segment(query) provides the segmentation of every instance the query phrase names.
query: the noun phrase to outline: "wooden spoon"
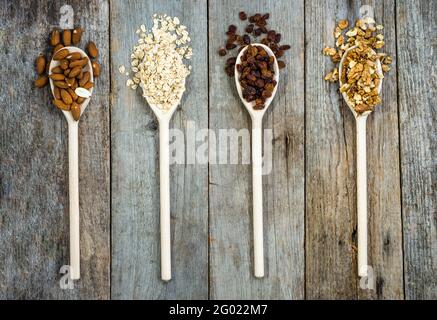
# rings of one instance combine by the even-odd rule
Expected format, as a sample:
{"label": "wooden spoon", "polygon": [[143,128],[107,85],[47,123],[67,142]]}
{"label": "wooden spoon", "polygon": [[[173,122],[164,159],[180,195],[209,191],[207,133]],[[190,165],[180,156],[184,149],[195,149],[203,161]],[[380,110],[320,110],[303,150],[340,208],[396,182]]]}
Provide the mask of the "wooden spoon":
{"label": "wooden spoon", "polygon": [[[360,114],[356,112],[353,105],[349,99],[346,92],[342,92],[343,97],[356,120],[356,134],[357,156],[357,199],[358,249],[358,275],[361,277],[366,277],[368,273],[367,242],[368,231],[367,230],[367,180],[366,147],[366,120],[371,111],[367,111]],[[358,46],[354,46],[345,51],[339,65],[339,78],[340,88],[343,84],[342,71],[345,66],[343,66],[346,56]],[[380,61],[379,58],[376,62],[376,71],[380,76],[381,81],[379,82],[378,93],[381,93],[383,75]]]}
{"label": "wooden spoon", "polygon": [[241,63],[241,58],[248,47],[247,45],[237,56],[235,67],[235,81],[238,93],[240,98],[251,117],[252,125],[252,162],[253,176],[252,180],[253,186],[253,225],[254,247],[254,271],[255,277],[264,277],[263,232],[263,207],[262,176],[262,120],[264,115],[272,101],[276,93],[277,88],[279,84],[279,70],[276,58],[270,48],[262,44],[255,43],[251,46],[258,46],[263,48],[271,56],[275,57],[274,64],[274,79],[277,83],[270,98],[266,99],[264,109],[258,110],[253,109],[255,102],[247,102],[243,97],[242,92],[242,88],[239,82],[240,75],[236,66]]}
{"label": "wooden spoon", "polygon": [[[74,280],[80,279],[80,253],[79,210],[79,186],[78,163],[78,127],[79,121],[75,121],[70,111],[62,111],[68,123],[68,136],[69,176],[69,197],[70,237],[70,278]],[[70,53],[76,52],[80,52],[83,57],[87,57],[86,53],[82,50],[76,47],[65,47],[61,49],[68,49]],[[90,72],[90,81],[94,82],[93,72],[90,58],[84,70]],[[52,73],[51,70],[59,65],[60,62],[56,60],[51,60],[49,68],[49,75]],[[82,115],[90,101],[90,96],[81,105],[81,115]],[[50,86],[54,97],[54,87],[53,80],[50,78]],[[92,95],[93,88],[88,90]]]}

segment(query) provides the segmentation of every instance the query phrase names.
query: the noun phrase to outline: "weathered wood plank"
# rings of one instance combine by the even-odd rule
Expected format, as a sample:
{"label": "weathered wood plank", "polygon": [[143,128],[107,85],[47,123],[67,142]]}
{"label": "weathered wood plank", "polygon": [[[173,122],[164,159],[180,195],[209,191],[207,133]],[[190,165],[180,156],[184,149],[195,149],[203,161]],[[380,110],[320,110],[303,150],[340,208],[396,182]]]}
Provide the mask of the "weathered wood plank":
{"label": "weathered wood plank", "polygon": [[386,51],[393,56],[395,55],[395,38],[394,1],[375,2],[371,1],[353,1],[348,3],[341,1],[316,1],[307,6],[306,15],[306,190],[307,197],[306,210],[306,286],[307,298],[380,298],[403,299],[402,249],[399,171],[398,130],[396,84],[396,75],[394,71],[388,74],[383,85],[383,104],[368,118],[367,125],[368,131],[367,135],[369,240],[369,264],[373,267],[376,283],[376,290],[366,291],[360,289],[357,273],[356,248],[356,176],[355,171],[356,159],[355,122],[352,114],[342,100],[336,85],[331,85],[323,80],[323,75],[333,68],[333,63],[320,52],[325,45],[333,45],[333,31],[336,21],[346,18],[353,22],[360,14],[360,8],[364,5],[369,5],[373,8],[376,20],[385,25]]}
{"label": "weathered wood plank", "polygon": [[103,66],[102,75],[97,81],[93,97],[79,125],[80,214],[81,218],[81,280],[75,283],[75,290],[61,290],[59,286],[59,269],[69,261],[67,123],[62,113],[52,106],[50,89],[34,89],[31,80],[35,78],[34,59],[47,45],[48,34],[59,22],[59,9],[65,3],[61,1],[32,1],[22,0],[14,2],[0,1],[0,57],[3,62],[0,91],[1,110],[0,153],[0,299],[109,299],[110,250],[109,245],[110,193],[109,138],[109,76],[108,1],[68,1],[75,11],[75,22],[86,30],[81,45],[85,46],[88,39],[95,41],[100,50],[99,60]]}
{"label": "weathered wood plank", "polygon": [[[263,177],[264,187],[264,234],[265,266],[266,276],[262,279],[256,279],[253,274],[252,197],[251,166],[239,164],[229,165],[210,165],[210,292],[211,299],[303,299],[304,293],[304,98],[303,1],[264,1],[250,2],[238,0],[209,1],[209,34],[210,128],[218,135],[220,129],[251,129],[249,116],[239,98],[235,88],[234,79],[229,79],[223,71],[225,59],[218,56],[217,50],[225,44],[225,33],[229,24],[238,22],[238,12],[244,9],[249,15],[257,12],[270,13],[269,26],[282,33],[282,42],[292,44],[292,49],[286,55],[287,68],[281,72],[279,88],[275,99],[266,115],[263,128],[272,130],[273,135],[272,158],[272,171]],[[211,152],[216,153],[217,149],[211,144]],[[247,23],[242,23],[237,26],[242,29]]]}
{"label": "weathered wood plank", "polygon": [[437,174],[437,136],[436,132],[437,120],[437,109],[435,99],[437,95],[435,80],[437,58],[435,54],[437,29],[436,23],[437,15],[437,3],[433,1],[402,1],[397,1],[396,11],[397,26],[400,126],[401,151],[402,191],[404,249],[405,283],[405,295],[407,299],[437,299],[437,230],[436,218],[437,206],[437,190],[436,186]]}
{"label": "weathered wood plank", "polygon": [[191,36],[194,55],[192,62],[193,70],[187,81],[187,88],[180,106],[173,117],[171,127],[186,131],[187,121],[194,121],[197,128],[208,128],[207,69],[207,42],[206,1],[169,1],[111,1],[111,32],[112,70],[112,173],[112,297],[116,299],[208,299],[208,246],[207,242],[208,200],[207,165],[179,165],[171,166],[172,267],[173,278],[168,284],[160,280],[159,195],[158,134],[156,118],[138,91],[134,92],[125,86],[126,78],[118,72],[118,65],[130,66],[130,51],[137,40],[135,31],[140,24],[146,24],[149,29],[152,25],[152,14],[157,13],[165,13],[172,16],[178,16],[183,24],[187,26]]}

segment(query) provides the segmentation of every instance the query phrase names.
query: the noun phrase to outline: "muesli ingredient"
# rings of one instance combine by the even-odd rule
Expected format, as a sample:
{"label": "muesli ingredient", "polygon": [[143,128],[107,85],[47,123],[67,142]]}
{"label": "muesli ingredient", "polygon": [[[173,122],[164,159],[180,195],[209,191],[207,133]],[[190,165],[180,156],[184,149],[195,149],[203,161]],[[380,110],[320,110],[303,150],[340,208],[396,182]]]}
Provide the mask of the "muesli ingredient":
{"label": "muesli ingredient", "polygon": [[72,37],[72,41],[73,45],[77,45],[80,42],[82,34],[82,29],[81,27],[77,27],[73,30]]}
{"label": "muesli ingredient", "polygon": [[71,31],[67,29],[65,30],[64,30],[62,34],[62,38],[64,46],[70,46],[71,44]]}
{"label": "muesli ingredient", "polygon": [[44,56],[42,54],[38,56],[35,63],[36,65],[36,70],[38,74],[39,75],[43,74],[45,70],[46,66],[46,60]]}
{"label": "muesli ingredient", "polygon": [[[163,111],[167,111],[178,102],[185,89],[185,79],[190,74],[191,66],[184,65],[184,59],[191,59],[192,53],[192,48],[188,45],[191,40],[186,26],[182,25],[177,17],[172,17],[165,15],[161,15],[153,14],[153,27],[149,32],[143,24],[136,32],[139,36],[138,43],[134,46],[131,56],[131,68],[133,75],[132,79],[127,80],[126,85],[135,90],[139,85],[143,93],[143,97],[147,97],[149,103],[155,105]],[[119,67],[120,72],[124,72],[125,68],[122,66]]]}
{"label": "muesli ingredient", "polygon": [[373,111],[376,105],[381,103],[381,98],[378,92],[378,87],[381,80],[382,80],[376,69],[376,62],[378,58],[377,54],[370,47],[360,43],[357,48],[350,50],[345,58],[341,76],[343,85],[340,88],[340,92],[345,92],[348,98],[348,100],[353,106],[356,112],[361,113],[365,111]]}
{"label": "muesli ingredient", "polygon": [[88,44],[87,49],[89,55],[93,58],[97,58],[99,53],[97,48],[94,42],[90,41]]}
{"label": "muesli ingredient", "polygon": [[275,58],[269,55],[265,49],[260,46],[250,45],[244,52],[241,57],[241,64],[237,64],[236,68],[240,75],[239,79],[242,89],[242,94],[244,99],[249,102],[255,102],[253,108],[256,110],[260,110],[264,109],[266,99],[271,97],[277,83],[274,79],[274,64]]}
{"label": "muesli ingredient", "polygon": [[375,20],[369,17],[356,21],[354,26],[347,30],[349,24],[348,20],[340,20],[334,30],[335,47],[324,47],[323,54],[331,57],[332,61],[337,64],[341,61],[346,50],[357,45],[357,48],[349,52],[344,63],[343,74],[339,76],[338,65],[323,78],[330,82],[337,82],[341,76],[343,85],[340,89],[340,92],[344,92],[348,95],[349,102],[353,105],[356,112],[361,113],[367,111],[373,111],[376,105],[382,101],[377,89],[380,81],[382,80],[376,71],[375,61],[379,59],[382,65],[383,72],[388,72],[393,59],[386,54],[378,51],[385,45],[384,36],[379,32],[383,29],[383,25],[376,25]]}
{"label": "muesli ingredient", "polygon": [[[281,45],[279,44],[282,38],[282,34],[275,30],[269,29],[267,21],[270,17],[269,13],[262,14],[258,13],[248,17],[244,11],[239,12],[239,18],[244,21],[248,19],[248,23],[244,29],[244,33],[241,35],[237,33],[237,26],[233,25],[230,25],[226,33],[227,37],[225,48],[221,48],[218,52],[220,56],[225,56],[230,51],[238,47],[238,53],[247,45],[257,42],[261,43],[269,47],[277,58],[284,56],[286,50],[288,50],[292,47],[289,45]],[[228,58],[225,68],[225,71],[228,76],[233,77],[234,73],[235,62],[231,64]],[[285,61],[278,60],[278,66],[283,70],[286,66]],[[262,35],[264,35],[262,39],[258,39]]]}
{"label": "muesli ingredient", "polygon": [[[73,31],[69,30],[62,30],[55,29],[50,34],[50,43],[54,48],[49,51],[53,53],[52,60],[59,61],[59,65],[49,70],[50,60],[50,52],[48,60],[42,53],[35,61],[38,77],[34,82],[35,87],[44,87],[48,82],[49,78],[52,79],[54,87],[53,92],[54,97],[53,104],[59,109],[72,112],[72,116],[76,120],[80,118],[81,105],[90,95],[89,90],[95,85],[90,80],[90,73],[88,69],[89,58],[83,55],[79,52],[70,52],[65,46],[77,45],[80,42],[83,31],[81,27],[76,27]],[[94,77],[98,77],[101,72],[101,65],[95,60],[91,60],[91,66],[93,70]],[[98,56],[98,50],[94,42],[88,43],[88,51],[93,59]],[[77,94],[78,88],[81,95]]]}

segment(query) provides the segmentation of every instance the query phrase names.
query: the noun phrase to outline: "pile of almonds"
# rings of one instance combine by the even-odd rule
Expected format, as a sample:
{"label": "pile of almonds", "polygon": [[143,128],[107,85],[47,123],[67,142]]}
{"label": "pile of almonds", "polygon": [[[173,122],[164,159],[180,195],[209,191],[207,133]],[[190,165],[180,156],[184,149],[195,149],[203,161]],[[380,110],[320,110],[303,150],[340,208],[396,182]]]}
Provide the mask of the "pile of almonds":
{"label": "pile of almonds", "polygon": [[263,47],[254,45],[250,45],[244,52],[241,57],[241,64],[237,64],[236,68],[240,75],[239,81],[241,85],[243,98],[249,102],[255,101],[254,110],[260,110],[264,109],[266,99],[270,98],[277,83],[274,79],[274,64],[275,58],[269,55]]}
{"label": "pile of almonds", "polygon": [[[90,73],[87,69],[89,60],[85,55],[84,57],[78,52],[70,52],[66,47],[75,46],[79,44],[83,32],[81,27],[77,27],[73,31],[66,29],[61,32],[57,29],[53,30],[50,37],[50,44],[53,48],[52,52],[53,56],[51,60],[49,55],[48,59],[42,54],[37,57],[36,62],[36,69],[38,76],[34,83],[35,86],[41,88],[47,85],[49,77],[53,81],[55,98],[53,102],[55,106],[62,110],[71,111],[73,117],[76,121],[79,120],[81,112],[81,104],[88,98],[90,94],[88,90],[92,88],[94,84],[90,80]],[[88,53],[91,58],[96,59],[99,53],[95,44],[90,41],[87,46]],[[93,76],[97,78],[100,74],[100,65],[95,59],[91,63],[93,71]],[[57,66],[49,70],[50,60],[59,61]]]}
{"label": "pile of almonds", "polygon": [[[291,49],[290,45],[280,45],[281,38],[281,34],[274,30],[269,30],[267,26],[267,21],[270,17],[270,13],[263,14],[257,13],[248,17],[244,11],[240,11],[239,16],[240,20],[244,21],[248,20],[249,24],[245,27],[243,36],[237,33],[237,27],[234,25],[230,25],[226,33],[227,37],[226,45],[224,48],[220,48],[218,52],[220,56],[225,56],[230,51],[238,47],[239,45],[238,53],[247,45],[248,45],[256,41],[267,46],[272,50],[276,58],[280,58],[284,55],[285,51]],[[234,70],[236,59],[236,57],[232,57],[227,59],[225,70],[226,74],[231,77],[234,76]],[[278,65],[279,69],[283,69],[286,65],[283,60],[278,60]],[[260,36],[262,39],[258,40]]]}
{"label": "pile of almonds", "polygon": [[[374,19],[367,17],[363,19],[358,19],[353,27],[348,30],[349,24],[348,20],[340,20],[334,31],[334,37],[336,40],[336,48],[326,47],[323,50],[323,54],[331,57],[332,61],[336,64],[340,62],[346,50],[357,45],[357,48],[350,51],[344,64],[342,79],[343,85],[339,90],[346,93],[356,112],[361,113],[367,111],[373,111],[376,105],[382,102],[377,89],[381,80],[376,71],[375,61],[379,59],[382,65],[382,72],[388,72],[393,59],[386,54],[378,51],[385,45],[384,36],[379,32],[384,29],[382,25],[376,25]],[[324,79],[330,82],[337,82],[339,78],[338,66],[327,74]]]}

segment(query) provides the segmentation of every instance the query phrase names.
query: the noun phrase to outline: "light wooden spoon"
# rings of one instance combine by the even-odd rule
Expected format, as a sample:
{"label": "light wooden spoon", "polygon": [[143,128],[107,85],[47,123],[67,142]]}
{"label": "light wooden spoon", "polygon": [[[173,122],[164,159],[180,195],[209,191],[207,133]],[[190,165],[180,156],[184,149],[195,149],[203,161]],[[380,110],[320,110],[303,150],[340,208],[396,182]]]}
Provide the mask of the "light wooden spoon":
{"label": "light wooden spoon", "polygon": [[[342,92],[343,97],[356,120],[356,134],[357,156],[357,213],[358,235],[358,275],[361,277],[366,277],[368,273],[368,260],[367,256],[368,252],[367,245],[368,240],[367,221],[367,174],[366,151],[366,120],[371,111],[367,111],[360,114],[356,112],[348,97],[346,92]],[[340,88],[343,84],[342,71],[345,66],[343,66],[346,56],[358,46],[354,46],[345,51],[339,65],[339,78]],[[379,58],[376,62],[376,71],[381,77],[378,88],[378,93],[381,93],[383,75],[380,61]]]}
{"label": "light wooden spoon", "polygon": [[[80,279],[80,253],[79,210],[79,186],[78,163],[78,125],[79,121],[75,121],[72,116],[70,111],[62,111],[68,123],[68,131],[69,181],[69,214],[70,220],[69,224],[70,232],[70,278],[74,280]],[[68,49],[70,53],[76,52],[80,52],[83,57],[88,57],[84,51],[76,47],[65,47],[61,49]],[[90,81],[94,82],[91,60],[89,59],[87,66],[83,69],[90,72]],[[60,62],[55,60],[51,60],[49,68],[49,75],[52,73],[51,70],[59,65]],[[90,96],[81,105],[81,115],[82,115],[90,101]],[[54,87],[53,80],[50,78],[50,86],[54,97]],[[93,88],[88,90],[92,95]]]}
{"label": "light wooden spoon", "polygon": [[253,109],[255,102],[247,102],[243,97],[242,92],[242,88],[239,82],[240,74],[237,69],[237,65],[241,63],[242,54],[247,50],[248,46],[243,49],[237,57],[235,67],[235,81],[238,93],[240,98],[251,117],[252,123],[252,164],[253,176],[252,180],[253,186],[253,226],[254,248],[254,271],[255,277],[264,277],[264,262],[263,239],[263,203],[262,180],[262,120],[265,113],[272,101],[276,93],[279,82],[279,70],[276,58],[270,48],[262,44],[255,43],[251,45],[261,47],[271,56],[275,57],[274,66],[274,79],[277,83],[272,93],[272,96],[266,100],[264,109],[260,110]]}
{"label": "light wooden spoon", "polygon": [[156,105],[152,103],[150,98],[146,96],[145,97],[149,105],[153,111],[159,123],[159,143],[160,147],[159,152],[160,182],[160,227],[161,249],[161,279],[165,281],[171,280],[171,245],[170,222],[170,192],[169,169],[169,125],[171,118],[180,102],[183,92],[181,92],[177,102],[167,110],[163,110]]}

